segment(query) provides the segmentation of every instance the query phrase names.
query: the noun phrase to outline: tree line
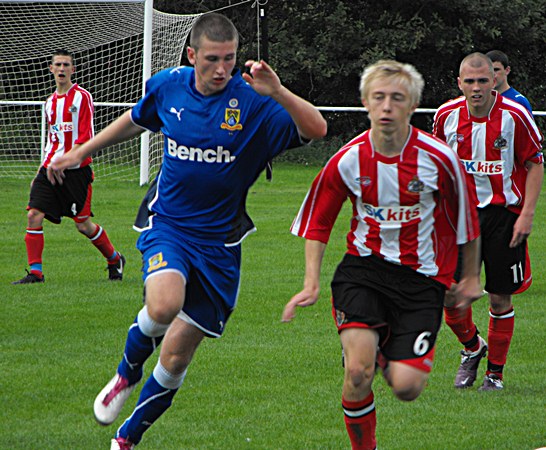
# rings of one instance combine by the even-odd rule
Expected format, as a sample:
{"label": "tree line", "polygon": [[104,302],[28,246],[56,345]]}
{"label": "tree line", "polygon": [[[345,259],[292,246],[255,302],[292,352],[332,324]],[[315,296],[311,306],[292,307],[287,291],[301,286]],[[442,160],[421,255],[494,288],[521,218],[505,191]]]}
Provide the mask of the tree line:
{"label": "tree line", "polygon": [[[460,95],[456,82],[460,61],[468,54],[476,51],[503,50],[509,57],[512,71],[509,77],[510,84],[527,96],[535,110],[546,111],[546,89],[544,57],[546,53],[546,0],[497,0],[493,2],[478,0],[364,0],[318,0],[310,2],[306,0],[268,0],[266,6],[268,59],[287,87],[317,105],[328,106],[360,106],[358,87],[360,74],[365,66],[381,58],[390,58],[413,64],[422,74],[426,82],[421,107],[435,108],[445,101]],[[255,58],[257,53],[257,19],[255,1],[242,4],[240,0],[154,0],[154,7],[161,11],[180,14],[200,13],[218,10],[233,20],[241,34],[239,66],[248,58]],[[332,132],[350,135],[363,127],[361,115],[334,114]],[[546,122],[543,118],[537,118],[542,130]]]}

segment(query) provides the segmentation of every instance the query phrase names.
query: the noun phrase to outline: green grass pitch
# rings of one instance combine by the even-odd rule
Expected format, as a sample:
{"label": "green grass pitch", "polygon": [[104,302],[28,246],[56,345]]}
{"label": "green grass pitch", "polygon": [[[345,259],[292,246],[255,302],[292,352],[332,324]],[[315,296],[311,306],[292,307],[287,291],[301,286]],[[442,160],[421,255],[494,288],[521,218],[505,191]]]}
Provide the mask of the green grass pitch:
{"label": "green grass pitch", "polygon": [[[321,299],[316,306],[301,310],[290,325],[279,322],[284,305],[302,286],[304,265],[303,240],[290,235],[289,227],[318,168],[276,164],[271,183],[263,175],[249,193],[248,206],[259,231],[244,242],[242,282],[238,306],[222,339],[204,341],[171,408],[145,435],[139,449],[246,449],[250,450],[303,449],[350,449],[342,417],[340,345],[330,313],[329,281],[344,251],[350,211],[345,207],[338,221],[324,260]],[[45,223],[44,269],[47,283],[40,285],[12,286],[10,282],[23,276],[27,261],[24,244],[25,212],[30,179],[20,181],[0,179],[0,256],[1,260],[0,289],[0,449],[106,449],[115,430],[131,411],[139,393],[135,392],[112,427],[100,427],[93,419],[92,406],[95,396],[113,374],[123,350],[127,329],[142,304],[141,262],[131,224],[145,189],[133,184],[98,179],[94,188],[95,221],[105,227],[115,246],[127,256],[127,269],[123,283],[108,283],[104,261],[98,252],[77,232],[70,219],[57,226]],[[546,342],[545,311],[546,197],[542,194],[530,243],[534,280],[533,288],[515,299],[516,328],[505,372],[505,390],[497,393],[478,393],[477,386],[461,392],[452,388],[461,350],[453,334],[443,325],[438,342],[435,363],[427,388],[415,402],[403,403],[395,399],[380,375],[374,382],[378,422],[378,443],[381,450],[462,449],[533,449],[546,445]],[[488,319],[486,300],[475,303],[475,319],[486,336]],[[148,375],[157,360],[155,354],[145,367]],[[480,380],[486,367],[482,361]]]}

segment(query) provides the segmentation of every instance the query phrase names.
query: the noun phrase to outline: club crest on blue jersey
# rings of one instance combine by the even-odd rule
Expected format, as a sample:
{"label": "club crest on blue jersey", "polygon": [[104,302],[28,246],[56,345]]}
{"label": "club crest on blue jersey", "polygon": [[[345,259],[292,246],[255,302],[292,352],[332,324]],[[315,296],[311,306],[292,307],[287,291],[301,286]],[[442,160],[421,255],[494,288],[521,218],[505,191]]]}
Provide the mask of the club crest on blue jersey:
{"label": "club crest on blue jersey", "polygon": [[221,125],[221,129],[225,129],[230,131],[241,130],[244,128],[240,122],[240,109],[230,108],[226,108],[225,113],[225,121]]}
{"label": "club crest on blue jersey", "polygon": [[155,270],[157,270],[164,267],[168,265],[168,262],[163,260],[163,256],[162,252],[159,253],[154,255],[148,259],[148,263],[149,267],[148,266],[147,272],[149,273]]}

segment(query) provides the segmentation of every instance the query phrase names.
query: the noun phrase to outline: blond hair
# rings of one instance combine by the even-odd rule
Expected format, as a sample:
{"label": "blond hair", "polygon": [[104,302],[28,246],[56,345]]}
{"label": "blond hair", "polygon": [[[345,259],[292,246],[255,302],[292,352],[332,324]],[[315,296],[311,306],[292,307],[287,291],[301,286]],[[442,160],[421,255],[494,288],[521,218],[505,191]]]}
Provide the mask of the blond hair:
{"label": "blond hair", "polygon": [[391,79],[397,81],[406,88],[410,96],[413,105],[419,104],[424,86],[424,81],[422,76],[412,65],[405,63],[401,63],[394,60],[380,60],[375,63],[366,67],[361,77],[360,86],[361,99],[367,99],[371,83],[378,79]]}

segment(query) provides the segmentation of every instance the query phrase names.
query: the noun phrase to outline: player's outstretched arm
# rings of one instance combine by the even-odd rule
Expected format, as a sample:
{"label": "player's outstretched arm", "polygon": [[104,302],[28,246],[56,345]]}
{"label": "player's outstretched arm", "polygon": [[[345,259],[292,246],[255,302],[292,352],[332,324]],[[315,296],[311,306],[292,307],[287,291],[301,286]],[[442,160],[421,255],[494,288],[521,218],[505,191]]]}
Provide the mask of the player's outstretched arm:
{"label": "player's outstretched arm", "polygon": [[63,171],[67,168],[73,167],[78,165],[87,157],[99,150],[124,141],[137,136],[143,132],[144,130],[133,123],[131,119],[131,112],[130,109],[94,137],[88,141],[67,153],[61,157],[53,161],[47,170],[47,177],[52,184],[59,183],[61,185],[64,177]]}
{"label": "player's outstretched arm", "polygon": [[306,307],[315,304],[318,299],[320,288],[320,271],[326,244],[318,241],[311,240],[307,240],[305,245],[306,265],[304,284],[304,288],[287,303],[282,314],[282,322],[290,322],[295,316],[296,307]]}
{"label": "player's outstretched arm", "polygon": [[307,139],[318,139],[324,137],[327,131],[327,123],[318,110],[309,102],[296,95],[283,86],[279,78],[273,69],[263,60],[259,61],[249,60],[244,65],[249,68],[250,74],[244,73],[243,77],[253,88],[257,92],[261,95],[270,96],[287,110],[297,126],[301,136]]}
{"label": "player's outstretched arm", "polygon": [[480,256],[481,238],[479,237],[462,245],[463,262],[461,278],[454,291],[457,307],[464,309],[468,307],[475,301],[484,295],[480,279]]}

